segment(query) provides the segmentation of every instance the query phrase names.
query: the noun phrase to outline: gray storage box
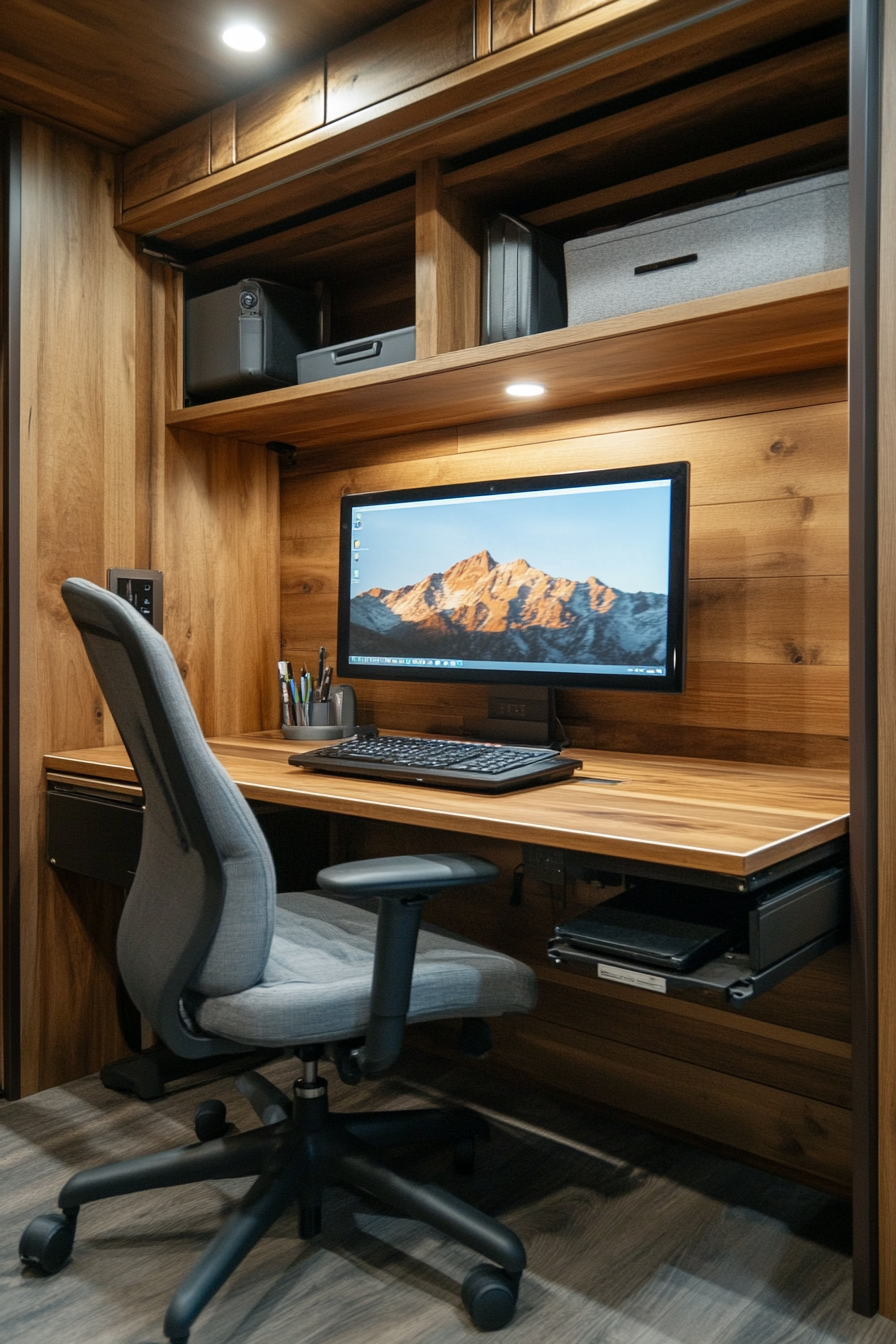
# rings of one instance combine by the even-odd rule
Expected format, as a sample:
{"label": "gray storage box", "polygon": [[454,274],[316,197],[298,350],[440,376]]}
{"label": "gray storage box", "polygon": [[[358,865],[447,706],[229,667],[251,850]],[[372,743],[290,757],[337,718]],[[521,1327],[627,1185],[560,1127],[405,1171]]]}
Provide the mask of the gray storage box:
{"label": "gray storage box", "polygon": [[741,197],[639,222],[624,228],[601,232],[565,243],[569,321],[570,326],[837,268],[848,265],[848,172],[839,171],[753,191]]}
{"label": "gray storage box", "polygon": [[409,326],[360,340],[330,346],[297,355],[297,382],[303,384],[414,360],[416,356],[415,327]]}

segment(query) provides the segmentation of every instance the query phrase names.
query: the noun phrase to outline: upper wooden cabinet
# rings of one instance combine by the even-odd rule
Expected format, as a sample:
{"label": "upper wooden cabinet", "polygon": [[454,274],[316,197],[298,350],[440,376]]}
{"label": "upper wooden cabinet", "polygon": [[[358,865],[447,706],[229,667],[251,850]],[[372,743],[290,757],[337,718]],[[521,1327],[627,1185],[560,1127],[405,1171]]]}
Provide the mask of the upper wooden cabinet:
{"label": "upper wooden cabinet", "polygon": [[324,125],[465,66],[474,60],[475,0],[433,0],[399,17],[272,84],[253,91],[125,155],[122,201],[124,211],[294,140]]}
{"label": "upper wooden cabinet", "polygon": [[[707,10],[705,0],[609,0],[596,6],[588,0],[432,0],[286,78],[125,155],[120,225],[194,253],[311,211],[342,208],[348,200],[413,176],[420,161],[441,158],[459,170],[521,138],[535,140],[572,118],[582,122],[650,102],[659,93],[705,82],[761,60],[761,51],[777,43],[812,44],[811,29],[822,42],[825,25],[844,18],[847,0],[758,0],[728,10]],[[790,80],[789,104],[818,95],[817,80],[800,66]],[[823,117],[815,107],[801,121],[788,111],[785,130]],[[744,123],[743,140],[760,138]]]}
{"label": "upper wooden cabinet", "polygon": [[171,411],[171,426],[264,443],[275,439],[304,449],[511,415],[504,388],[509,379],[545,382],[544,409],[836,364],[845,359],[846,275],[834,272],[479,348],[480,268],[483,221],[496,211],[510,212],[562,240],[727,194],[845,165],[847,157],[847,0],[768,0],[711,10],[699,0],[431,0],[277,84],[250,94],[127,156],[123,222],[186,264],[188,293],[199,294],[248,276],[315,289],[321,308],[321,344],[359,340],[415,323],[417,360],[385,370]]}

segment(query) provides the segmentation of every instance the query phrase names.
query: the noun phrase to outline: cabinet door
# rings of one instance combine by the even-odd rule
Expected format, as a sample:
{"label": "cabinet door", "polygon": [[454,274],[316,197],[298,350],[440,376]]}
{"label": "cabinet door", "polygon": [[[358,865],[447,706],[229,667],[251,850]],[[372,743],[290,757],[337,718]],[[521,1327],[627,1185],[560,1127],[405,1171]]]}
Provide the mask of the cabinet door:
{"label": "cabinet door", "polygon": [[430,2],[357,39],[330,53],[327,59],[327,122],[333,121],[461,67],[474,59],[474,0],[430,0]]}

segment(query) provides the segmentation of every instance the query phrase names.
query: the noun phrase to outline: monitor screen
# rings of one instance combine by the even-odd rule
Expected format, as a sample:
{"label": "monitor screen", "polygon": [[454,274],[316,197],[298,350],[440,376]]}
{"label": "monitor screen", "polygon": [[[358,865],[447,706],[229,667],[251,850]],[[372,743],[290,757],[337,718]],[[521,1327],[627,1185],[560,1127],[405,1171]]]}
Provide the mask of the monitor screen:
{"label": "monitor screen", "polygon": [[678,463],[346,496],[341,501],[338,675],[403,680],[533,684],[675,691],[683,688],[687,567],[688,463]]}

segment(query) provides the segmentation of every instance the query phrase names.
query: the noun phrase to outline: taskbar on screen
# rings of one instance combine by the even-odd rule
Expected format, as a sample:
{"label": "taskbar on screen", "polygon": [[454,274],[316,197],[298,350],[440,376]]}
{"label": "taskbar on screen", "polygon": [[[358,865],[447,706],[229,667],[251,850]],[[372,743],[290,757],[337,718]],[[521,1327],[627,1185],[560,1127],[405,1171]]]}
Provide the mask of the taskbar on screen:
{"label": "taskbar on screen", "polygon": [[541,674],[549,678],[551,674],[568,673],[594,675],[636,675],[665,677],[667,673],[665,666],[616,664],[608,665],[573,663],[564,664],[556,663],[549,664],[502,661],[480,661],[452,659],[378,656],[374,655],[350,655],[348,661],[350,665],[390,668],[463,670],[478,672],[488,671],[531,672]]}

